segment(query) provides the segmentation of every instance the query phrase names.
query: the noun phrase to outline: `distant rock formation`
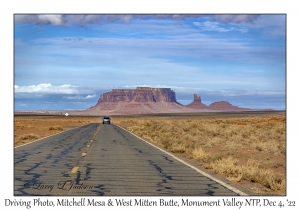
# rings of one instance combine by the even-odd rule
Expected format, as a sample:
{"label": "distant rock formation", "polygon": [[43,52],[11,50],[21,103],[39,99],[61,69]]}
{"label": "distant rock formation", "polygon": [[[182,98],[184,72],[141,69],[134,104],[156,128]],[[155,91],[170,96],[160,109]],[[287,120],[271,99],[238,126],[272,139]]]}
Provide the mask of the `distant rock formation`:
{"label": "distant rock formation", "polygon": [[142,87],[138,87],[135,89],[114,89],[110,92],[105,93],[101,96],[96,105],[86,110],[88,112],[91,114],[129,114],[138,114],[161,113],[184,112],[191,111],[186,107],[177,102],[175,92],[169,88],[158,88]]}
{"label": "distant rock formation", "polygon": [[176,113],[195,112],[202,111],[200,112],[211,111],[236,111],[249,110],[251,109],[241,108],[233,105],[226,101],[215,102],[207,106],[201,102],[201,97],[194,94],[194,101],[188,105],[184,106],[177,102],[175,92],[169,88],[158,88],[142,87],[138,87],[135,89],[114,89],[110,92],[105,93],[101,95],[96,105],[82,112],[93,115],[105,115],[128,114],[141,114],[164,113]]}
{"label": "distant rock formation", "polygon": [[176,100],[175,92],[169,88],[158,88],[142,87],[138,87],[135,89],[114,89],[110,92],[104,93],[100,98],[97,103],[108,102],[162,102],[160,101],[167,102],[173,102],[178,103]]}
{"label": "distant rock formation", "polygon": [[209,105],[208,108],[208,109],[215,110],[224,110],[233,111],[246,110],[250,110],[252,109],[237,107],[239,106],[234,106],[228,102],[226,101],[222,101],[218,102],[215,102]]}
{"label": "distant rock formation", "polygon": [[193,109],[204,110],[216,110],[233,111],[239,111],[246,110],[250,110],[252,109],[245,108],[241,108],[237,106],[233,106],[233,105],[226,101],[215,102],[211,104],[208,106],[202,103],[201,101],[201,97],[194,94],[194,101],[186,106]]}
{"label": "distant rock formation", "polygon": [[201,97],[196,95],[195,93],[194,96],[194,101],[191,103],[187,105],[186,106],[190,108],[201,109],[207,109],[207,106],[201,102]]}

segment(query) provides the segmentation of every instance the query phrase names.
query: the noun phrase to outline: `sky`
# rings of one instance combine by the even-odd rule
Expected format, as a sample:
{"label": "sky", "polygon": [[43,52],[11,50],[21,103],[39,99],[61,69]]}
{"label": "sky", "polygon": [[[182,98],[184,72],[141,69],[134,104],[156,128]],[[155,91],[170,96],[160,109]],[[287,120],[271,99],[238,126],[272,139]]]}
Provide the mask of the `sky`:
{"label": "sky", "polygon": [[125,89],[134,89],[140,86],[170,88],[175,91],[178,103],[186,105],[193,101],[193,94],[200,95],[203,103],[207,105],[217,101],[227,101],[236,106],[257,109],[271,108],[277,110],[286,110],[286,15],[282,14],[221,14],[217,15],[211,14],[111,14],[107,15],[103,14],[44,14],[38,15],[14,14],[14,110],[83,110],[95,105],[102,94],[116,88]]}

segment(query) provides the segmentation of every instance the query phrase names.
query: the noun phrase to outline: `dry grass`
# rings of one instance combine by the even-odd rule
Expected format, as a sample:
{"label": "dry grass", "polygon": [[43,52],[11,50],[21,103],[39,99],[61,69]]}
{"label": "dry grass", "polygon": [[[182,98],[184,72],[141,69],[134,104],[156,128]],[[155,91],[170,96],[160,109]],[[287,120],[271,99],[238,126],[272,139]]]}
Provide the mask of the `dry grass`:
{"label": "dry grass", "polygon": [[284,192],[286,185],[285,181],[274,173],[271,169],[264,169],[260,167],[259,161],[255,160],[249,159],[246,165],[238,165],[238,160],[231,157],[227,157],[229,158],[220,159],[216,161],[211,162],[209,165],[215,173],[222,174],[226,174],[227,178],[232,181],[238,182],[244,180],[258,183],[262,185],[275,191],[280,191]]}
{"label": "dry grass", "polygon": [[[40,138],[47,136],[70,129],[75,127],[94,122],[101,122],[102,118],[100,117],[85,117],[77,116],[79,117],[51,116],[19,116],[14,118],[14,145],[17,146],[34,140]],[[27,136],[28,134],[32,134],[35,138]]]}
{"label": "dry grass", "polygon": [[136,134],[169,150],[172,152],[180,154],[196,162],[200,162],[204,163],[205,167],[212,170],[216,173],[226,176],[229,180],[237,182],[246,181],[258,183],[278,194],[286,194],[286,120],[285,113],[277,113],[279,114],[252,115],[240,117],[220,117],[206,118],[196,117],[191,118],[187,117],[183,118],[161,117],[137,117],[133,119],[120,117],[114,119],[114,123],[124,127]]}
{"label": "dry grass", "polygon": [[50,129],[48,130],[54,130],[63,131],[63,128],[60,126],[52,126],[48,128]]}
{"label": "dry grass", "polygon": [[39,138],[37,135],[33,134],[25,134],[27,135],[23,135],[18,139],[22,141],[23,140],[34,140]]}
{"label": "dry grass", "polygon": [[24,144],[35,140],[39,138],[39,136],[35,134],[29,133],[31,134],[25,134],[19,137],[17,141],[19,144]]}

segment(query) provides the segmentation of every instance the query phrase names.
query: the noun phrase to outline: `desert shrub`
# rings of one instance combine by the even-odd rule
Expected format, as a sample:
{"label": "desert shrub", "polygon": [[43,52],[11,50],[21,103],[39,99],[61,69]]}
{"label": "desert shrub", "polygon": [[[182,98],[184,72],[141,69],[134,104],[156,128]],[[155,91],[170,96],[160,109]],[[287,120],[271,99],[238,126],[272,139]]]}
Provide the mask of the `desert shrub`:
{"label": "desert shrub", "polygon": [[203,161],[205,163],[205,167],[207,168],[211,168],[211,163],[212,163],[218,160],[222,159],[223,158],[219,155],[215,155],[208,153],[201,148],[203,147],[198,146],[193,149],[190,150],[189,154],[189,158],[200,161]]}
{"label": "desert shrub", "polygon": [[52,126],[48,128],[50,129],[48,130],[56,130],[61,131],[64,129],[60,126]]}
{"label": "desert shrub", "polygon": [[239,166],[237,160],[230,157],[229,158],[223,159],[218,160],[210,163],[210,167],[213,168],[214,172],[217,173],[221,173],[226,175],[229,180],[239,181],[244,180],[245,180],[258,183],[263,185],[264,186],[273,190],[282,190],[282,192],[285,188],[285,181],[278,177],[273,171],[265,169],[260,168],[259,162],[251,159],[249,159],[246,166]]}
{"label": "desert shrub", "polygon": [[188,149],[184,146],[186,145],[180,144],[173,144],[170,150],[171,152],[178,153],[185,153],[187,150]]}
{"label": "desert shrub", "polygon": [[23,135],[18,139],[22,141],[23,140],[34,140],[39,138],[37,135],[33,134],[27,134]]}

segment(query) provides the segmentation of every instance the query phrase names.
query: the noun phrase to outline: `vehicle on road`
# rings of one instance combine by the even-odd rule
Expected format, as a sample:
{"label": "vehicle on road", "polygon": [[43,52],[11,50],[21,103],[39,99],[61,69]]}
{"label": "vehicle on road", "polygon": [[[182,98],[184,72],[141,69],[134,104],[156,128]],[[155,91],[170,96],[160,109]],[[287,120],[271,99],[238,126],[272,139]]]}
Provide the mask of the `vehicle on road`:
{"label": "vehicle on road", "polygon": [[103,119],[102,123],[105,124],[106,123],[110,124],[110,118],[108,116],[104,116]]}

